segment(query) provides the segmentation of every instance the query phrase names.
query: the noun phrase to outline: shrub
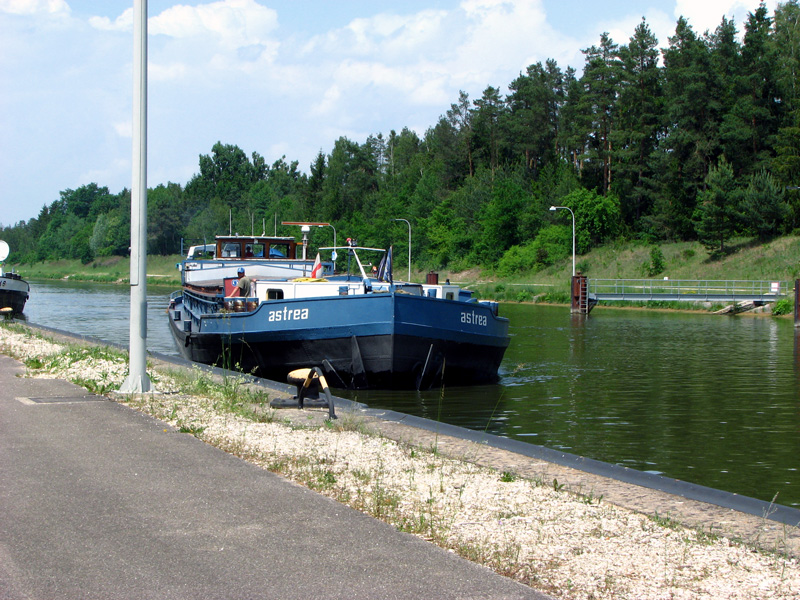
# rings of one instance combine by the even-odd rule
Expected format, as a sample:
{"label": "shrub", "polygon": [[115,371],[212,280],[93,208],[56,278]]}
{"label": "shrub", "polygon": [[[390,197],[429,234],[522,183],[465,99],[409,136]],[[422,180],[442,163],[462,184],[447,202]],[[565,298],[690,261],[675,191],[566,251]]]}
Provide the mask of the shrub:
{"label": "shrub", "polygon": [[654,246],[650,252],[650,261],[647,267],[647,277],[653,277],[663,272],[665,268],[665,259],[660,247]]}
{"label": "shrub", "polygon": [[533,298],[533,294],[528,289],[523,289],[516,293],[515,298],[516,302],[520,303],[523,302],[530,302]]}
{"label": "shrub", "polygon": [[559,225],[552,225],[541,229],[534,240],[522,245],[513,246],[503,255],[498,264],[497,273],[503,277],[510,277],[514,275],[531,271],[535,272],[567,257],[571,252],[571,226]]}
{"label": "shrub", "polygon": [[791,313],[793,309],[793,303],[787,298],[782,298],[774,303],[772,310],[772,313],[774,316],[778,316]]}
{"label": "shrub", "polygon": [[534,261],[531,260],[529,248],[515,245],[505,252],[498,263],[497,271],[500,276],[505,277],[509,277],[528,271],[533,267]]}

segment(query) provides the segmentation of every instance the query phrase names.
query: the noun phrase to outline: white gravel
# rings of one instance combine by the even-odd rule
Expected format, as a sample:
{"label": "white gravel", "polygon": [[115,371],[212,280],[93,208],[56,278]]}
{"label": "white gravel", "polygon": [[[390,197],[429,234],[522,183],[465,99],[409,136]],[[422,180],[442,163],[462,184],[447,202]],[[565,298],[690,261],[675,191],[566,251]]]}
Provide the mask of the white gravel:
{"label": "white gravel", "polygon": [[[519,478],[375,435],[361,432],[357,417],[344,415],[344,424],[321,424],[320,412],[266,411],[270,422],[255,422],[220,410],[219,398],[183,395],[171,373],[150,371],[161,393],[120,400],[220,447],[393,524],[397,528],[422,537],[561,599],[741,599],[800,598],[800,567],[796,557],[761,550],[663,520],[654,519],[598,499],[569,493],[551,484]],[[0,326],[0,351],[20,359],[39,359],[43,368],[28,368],[28,376],[64,378],[78,382],[93,381],[105,390],[121,384],[128,369],[124,358],[100,358],[96,353],[71,351],[68,359],[58,359],[66,346]]]}

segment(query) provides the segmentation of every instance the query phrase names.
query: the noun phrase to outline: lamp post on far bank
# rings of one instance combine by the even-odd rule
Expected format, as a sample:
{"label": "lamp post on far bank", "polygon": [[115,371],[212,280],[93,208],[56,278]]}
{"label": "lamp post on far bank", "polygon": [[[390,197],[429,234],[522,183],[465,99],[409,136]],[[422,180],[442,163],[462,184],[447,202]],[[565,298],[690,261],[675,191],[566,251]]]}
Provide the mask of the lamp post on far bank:
{"label": "lamp post on far bank", "polygon": [[394,219],[394,221],[402,221],[406,223],[408,227],[408,282],[410,282],[411,274],[411,225],[409,221],[405,219],[399,218]]}
{"label": "lamp post on far bank", "polygon": [[318,228],[323,228],[321,227],[327,226],[331,227],[333,230],[333,243],[334,249],[332,252],[332,261],[335,261],[337,257],[337,253],[336,248],[337,244],[336,239],[336,232],[335,227],[331,224],[324,224],[322,225],[318,225]]}
{"label": "lamp post on far bank", "polygon": [[575,216],[573,211],[569,207],[561,206],[551,206],[549,210],[551,211],[555,211],[559,209],[565,209],[569,211],[572,217],[572,276],[574,277],[576,273],[575,260]]}

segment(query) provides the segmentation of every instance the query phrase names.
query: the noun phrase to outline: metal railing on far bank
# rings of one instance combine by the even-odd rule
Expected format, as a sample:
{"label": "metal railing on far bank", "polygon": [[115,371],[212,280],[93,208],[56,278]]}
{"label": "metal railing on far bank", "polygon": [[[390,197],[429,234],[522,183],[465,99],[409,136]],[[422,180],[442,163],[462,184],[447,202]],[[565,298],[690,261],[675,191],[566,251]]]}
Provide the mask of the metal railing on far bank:
{"label": "metal railing on far bank", "polygon": [[768,280],[683,280],[661,279],[589,279],[577,273],[572,282],[572,311],[587,314],[598,301],[621,301],[644,302],[651,301],[728,303],[753,302],[759,304],[774,302],[789,295],[793,290],[793,282]]}

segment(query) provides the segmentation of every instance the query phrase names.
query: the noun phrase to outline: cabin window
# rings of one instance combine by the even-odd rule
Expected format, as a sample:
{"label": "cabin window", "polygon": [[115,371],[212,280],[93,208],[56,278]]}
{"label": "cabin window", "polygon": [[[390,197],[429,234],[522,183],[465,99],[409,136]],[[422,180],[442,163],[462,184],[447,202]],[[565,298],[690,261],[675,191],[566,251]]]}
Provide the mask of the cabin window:
{"label": "cabin window", "polygon": [[264,256],[265,245],[260,243],[248,243],[245,247],[245,257],[263,258]]}
{"label": "cabin window", "polygon": [[222,257],[232,257],[236,258],[240,257],[241,248],[240,244],[236,243],[224,243],[222,250]]}
{"label": "cabin window", "polygon": [[289,244],[281,244],[271,243],[269,249],[269,258],[287,258],[289,255]]}
{"label": "cabin window", "polygon": [[267,289],[267,300],[280,300],[284,298],[284,293],[282,289]]}
{"label": "cabin window", "polygon": [[449,300],[454,300],[454,293],[452,292],[447,292],[446,295],[446,299]]}

